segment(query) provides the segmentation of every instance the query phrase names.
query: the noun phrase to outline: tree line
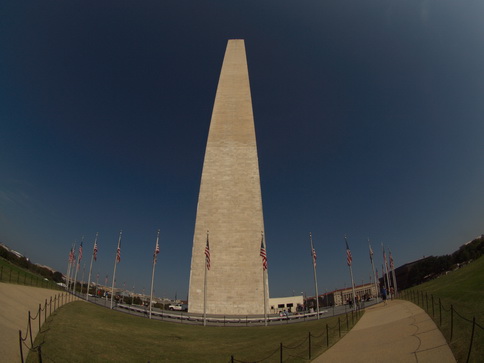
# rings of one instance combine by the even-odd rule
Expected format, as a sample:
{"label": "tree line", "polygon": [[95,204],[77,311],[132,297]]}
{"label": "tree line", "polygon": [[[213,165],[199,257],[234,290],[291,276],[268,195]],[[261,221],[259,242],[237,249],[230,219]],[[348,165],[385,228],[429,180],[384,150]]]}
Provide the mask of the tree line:
{"label": "tree line", "polygon": [[456,251],[449,255],[427,257],[417,261],[401,266],[395,270],[397,281],[398,289],[406,289],[437,277],[442,274],[460,267],[478,258],[484,254],[484,235],[481,236],[463,245]]}

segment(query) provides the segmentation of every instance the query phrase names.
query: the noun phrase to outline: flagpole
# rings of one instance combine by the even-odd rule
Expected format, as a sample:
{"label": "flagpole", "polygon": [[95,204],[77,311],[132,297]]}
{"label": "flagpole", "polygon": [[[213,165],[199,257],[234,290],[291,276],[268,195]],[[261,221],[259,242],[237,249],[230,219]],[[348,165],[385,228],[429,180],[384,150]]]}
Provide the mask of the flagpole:
{"label": "flagpole", "polygon": [[120,245],[122,234],[122,230],[121,230],[119,235],[117,249],[115,259],[113,275],[112,282],[111,298],[110,307],[112,310],[113,306],[113,299],[114,293],[115,281],[116,269],[118,261],[120,254]]}
{"label": "flagpole", "polygon": [[70,273],[72,261],[72,249],[73,247],[71,245],[71,249],[69,255],[67,271],[66,278],[66,290],[69,290],[70,280]]}
{"label": "flagpole", "polygon": [[93,264],[94,254],[97,243],[98,233],[96,233],[96,235],[93,248],[93,252],[91,257],[90,266],[88,277],[88,283],[86,297],[87,302],[89,298],[89,288],[91,280],[92,268]]}
{"label": "flagpole", "polygon": [[352,269],[352,259],[351,252],[349,248],[346,235],[345,235],[344,239],[345,238],[347,253],[347,262],[350,272],[352,288],[353,300],[353,308],[356,312],[355,290],[354,285],[354,281]]}
{"label": "flagpole", "polygon": [[[80,260],[80,256],[81,258],[83,257],[78,255],[80,254],[78,254],[76,267],[75,272],[74,279],[73,292],[75,295],[75,290],[77,282],[77,275],[79,268]],[[80,249],[81,249],[84,237],[82,237],[81,242]]]}
{"label": "flagpole", "polygon": [[71,289],[71,285],[73,282],[73,276],[75,265],[75,244],[74,242],[72,249],[72,259],[70,268],[69,273],[69,282],[67,290],[70,291]]}
{"label": "flagpole", "polygon": [[312,237],[312,233],[310,231],[309,235],[310,239],[311,254],[313,262],[313,271],[314,275],[315,293],[316,298],[317,316],[318,321],[320,317],[319,312],[319,302],[318,287],[317,282],[316,263],[316,256],[315,251],[313,245]]}
{"label": "flagpole", "polygon": [[208,266],[208,259],[207,250],[209,254],[209,232],[207,229],[207,241],[205,251],[205,260],[204,279],[204,297],[203,316],[203,325],[206,326],[206,300],[207,282],[207,271],[209,267]]}
{"label": "flagpole", "polygon": [[353,300],[353,307],[354,305],[353,310],[357,311],[356,310],[356,308],[355,293],[354,282],[352,268],[350,264],[349,268],[351,277],[352,286]]}
{"label": "flagpole", "polygon": [[[268,324],[267,319],[267,297],[266,284],[267,270],[268,269],[263,266],[262,273],[263,292],[264,304],[264,316],[265,326],[269,325]],[[265,244],[263,231],[261,231],[262,245],[263,243],[264,249],[266,252],[266,248]]]}
{"label": "flagpole", "polygon": [[397,296],[397,287],[395,271],[394,267],[394,263],[392,255],[390,249],[389,251],[390,260],[390,264],[393,280],[394,290],[394,294],[396,298]]}
{"label": "flagpole", "polygon": [[[382,242],[383,255],[384,259],[384,269],[386,277],[387,291],[387,295],[391,294],[390,293],[390,284],[388,272],[388,265],[385,250]],[[391,295],[390,296],[391,298]]]}
{"label": "flagpole", "polygon": [[86,264],[84,263],[82,276],[81,283],[80,295],[82,295],[82,290],[84,282],[85,270]]}
{"label": "flagpole", "polygon": [[372,268],[374,279],[374,283],[376,291],[376,301],[378,304],[378,288],[376,280],[376,276],[374,264],[373,257],[373,251],[371,247],[370,240],[368,237],[369,249],[370,253],[370,257]]}
{"label": "flagpole", "polygon": [[151,280],[150,300],[149,318],[151,319],[152,311],[153,290],[155,268],[157,260],[157,254],[159,251],[159,247],[158,249],[159,243],[158,245],[159,241],[160,230],[158,228],[156,243],[155,247],[155,251],[153,257],[152,275]]}

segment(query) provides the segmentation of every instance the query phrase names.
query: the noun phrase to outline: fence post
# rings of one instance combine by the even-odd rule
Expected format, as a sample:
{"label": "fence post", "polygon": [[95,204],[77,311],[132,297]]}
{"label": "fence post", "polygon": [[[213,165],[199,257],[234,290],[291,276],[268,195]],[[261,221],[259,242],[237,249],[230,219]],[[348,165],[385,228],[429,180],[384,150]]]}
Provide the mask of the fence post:
{"label": "fence post", "polygon": [[284,362],[283,361],[283,346],[281,341],[280,346],[280,363]]}
{"label": "fence post", "polygon": [[20,272],[19,270],[17,273],[17,284],[19,284],[19,280]]}
{"label": "fence post", "polygon": [[[47,318],[47,308],[46,310],[47,306],[47,299],[45,299],[44,312],[44,317],[45,315],[44,322],[45,322]],[[39,328],[39,332],[40,334],[40,330]]]}
{"label": "fence post", "polygon": [[231,363],[235,362],[234,361],[234,357],[235,356],[231,355]]}
{"label": "fence post", "polygon": [[49,310],[49,317],[52,313],[52,296],[50,297]]}
{"label": "fence post", "polygon": [[440,296],[439,298],[439,325],[442,326],[442,308]]}
{"label": "fence post", "polygon": [[33,344],[32,332],[31,321],[31,314],[29,310],[28,317],[28,328],[30,336],[31,346],[32,348]]}
{"label": "fence post", "polygon": [[38,354],[38,362],[41,363],[42,363],[42,357],[41,350],[41,346],[40,344],[37,348]]}
{"label": "fence post", "polygon": [[452,341],[453,335],[453,310],[454,312],[453,307],[453,306],[451,303],[451,326],[450,337],[450,341]]}
{"label": "fence post", "polygon": [[326,326],[326,331],[327,343],[327,347],[329,347],[329,327],[327,323]]}
{"label": "fence post", "polygon": [[428,303],[428,293],[427,292],[425,293],[426,299],[427,312],[427,314],[429,310]]}
{"label": "fence post", "polygon": [[309,332],[308,337],[309,346],[308,347],[308,359],[311,360],[311,332]]}
{"label": "fence post", "polygon": [[434,317],[434,298],[432,293],[431,297],[432,305],[432,317]]}
{"label": "fence post", "polygon": [[349,323],[348,314],[346,311],[346,319],[347,331],[349,331]]}
{"label": "fence post", "polygon": [[39,324],[39,331],[38,331],[40,334],[41,326],[41,304],[39,304],[38,314]]}
{"label": "fence post", "polygon": [[24,363],[23,355],[22,338],[22,334],[20,329],[19,332],[19,339],[20,351],[21,363]]}
{"label": "fence post", "polygon": [[351,313],[352,317],[352,326],[354,326],[354,312],[352,309]]}
{"label": "fence post", "polygon": [[340,321],[340,317],[338,317],[338,324],[339,334],[339,338],[341,338],[341,328]]}

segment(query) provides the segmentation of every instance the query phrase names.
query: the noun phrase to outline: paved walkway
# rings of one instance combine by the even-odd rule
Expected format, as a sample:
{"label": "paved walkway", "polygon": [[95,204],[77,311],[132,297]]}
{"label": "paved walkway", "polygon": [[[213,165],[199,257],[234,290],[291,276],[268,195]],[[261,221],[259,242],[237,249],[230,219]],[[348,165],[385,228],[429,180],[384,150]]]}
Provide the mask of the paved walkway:
{"label": "paved walkway", "polygon": [[[0,362],[20,362],[19,330],[21,330],[24,337],[25,337],[28,320],[28,311],[31,311],[32,316],[37,315],[39,304],[44,308],[45,298],[49,302],[51,297],[58,295],[59,291],[29,286],[0,283]],[[38,331],[38,321],[32,322],[32,329],[33,337],[35,337]],[[24,360],[28,353],[26,347],[24,350]]]}
{"label": "paved walkway", "polygon": [[410,302],[402,300],[394,300],[387,303],[367,308],[364,315],[350,332],[326,352],[314,360],[314,362],[363,362],[367,363],[376,362],[404,362],[412,363],[433,362],[444,363],[456,361],[444,337],[433,321],[421,308]]}

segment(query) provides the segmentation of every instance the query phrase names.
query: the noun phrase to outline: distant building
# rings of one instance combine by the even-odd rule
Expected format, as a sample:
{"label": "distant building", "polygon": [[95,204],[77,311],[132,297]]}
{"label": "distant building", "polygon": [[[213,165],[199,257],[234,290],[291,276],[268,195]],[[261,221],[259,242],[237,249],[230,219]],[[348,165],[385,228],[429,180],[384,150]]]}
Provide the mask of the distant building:
{"label": "distant building", "polygon": [[304,304],[303,295],[297,296],[284,297],[274,298],[270,298],[269,301],[270,313],[275,314],[279,313],[285,310],[286,311],[294,313],[294,312],[303,310]]}

